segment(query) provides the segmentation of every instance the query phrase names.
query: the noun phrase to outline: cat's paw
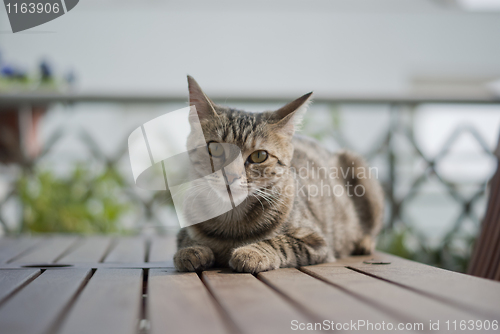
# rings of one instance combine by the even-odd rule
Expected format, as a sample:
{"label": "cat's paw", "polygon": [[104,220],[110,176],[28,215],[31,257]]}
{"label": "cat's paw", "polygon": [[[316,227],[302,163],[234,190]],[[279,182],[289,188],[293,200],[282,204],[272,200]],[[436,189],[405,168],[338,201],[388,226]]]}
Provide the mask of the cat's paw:
{"label": "cat's paw", "polygon": [[193,246],[180,249],[174,256],[174,264],[177,270],[185,272],[188,271],[198,271],[210,268],[214,263],[215,258],[213,253],[211,249],[205,246]]}
{"label": "cat's paw", "polygon": [[229,261],[229,266],[234,270],[238,272],[256,273],[276,269],[280,266],[279,258],[271,258],[261,250],[260,250],[258,246],[249,245],[247,246],[239,247],[234,250]]}

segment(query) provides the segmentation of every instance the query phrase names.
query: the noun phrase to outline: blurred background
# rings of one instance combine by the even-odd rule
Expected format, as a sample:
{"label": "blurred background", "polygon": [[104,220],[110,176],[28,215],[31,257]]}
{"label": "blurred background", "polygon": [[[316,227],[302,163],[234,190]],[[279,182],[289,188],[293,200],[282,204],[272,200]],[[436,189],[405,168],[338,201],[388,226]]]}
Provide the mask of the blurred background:
{"label": "blurred background", "polygon": [[289,0],[240,2],[230,1],[170,1],[82,0],[72,11],[55,20],[23,32],[12,34],[4,7],[0,9],[0,234],[71,233],[154,234],[175,233],[179,226],[168,193],[141,190],[133,184],[126,142],[133,129],[157,116],[187,106],[187,74],[192,75],[215,102],[254,111],[273,109],[312,90],[316,99],[306,117],[303,133],[317,138],[330,149],[348,148],[363,154],[371,166],[377,167],[386,193],[385,225],[378,248],[401,256],[458,271],[465,271],[487,206],[488,184],[498,165],[494,153],[500,130],[500,0],[365,0],[306,1]]}

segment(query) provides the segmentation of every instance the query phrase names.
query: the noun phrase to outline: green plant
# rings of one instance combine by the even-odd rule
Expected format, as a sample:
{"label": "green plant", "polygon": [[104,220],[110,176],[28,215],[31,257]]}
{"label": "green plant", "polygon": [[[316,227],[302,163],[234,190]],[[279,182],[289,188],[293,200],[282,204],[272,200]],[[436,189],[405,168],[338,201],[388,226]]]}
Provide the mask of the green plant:
{"label": "green plant", "polygon": [[472,235],[457,235],[451,234],[446,237],[437,245],[430,245],[427,239],[409,226],[403,226],[399,225],[391,229],[385,228],[379,236],[379,241],[377,245],[377,249],[394,255],[446,269],[461,272],[465,272],[469,262],[472,251],[472,247],[476,237]]}
{"label": "green plant", "polygon": [[119,225],[119,218],[129,209],[130,205],[121,198],[125,184],[123,178],[116,170],[109,167],[98,173],[93,172],[82,164],[78,164],[68,177],[59,177],[47,170],[26,174],[18,180],[17,188],[23,209],[22,213],[23,217],[22,232],[28,231],[35,232],[92,233],[109,233],[122,231]]}

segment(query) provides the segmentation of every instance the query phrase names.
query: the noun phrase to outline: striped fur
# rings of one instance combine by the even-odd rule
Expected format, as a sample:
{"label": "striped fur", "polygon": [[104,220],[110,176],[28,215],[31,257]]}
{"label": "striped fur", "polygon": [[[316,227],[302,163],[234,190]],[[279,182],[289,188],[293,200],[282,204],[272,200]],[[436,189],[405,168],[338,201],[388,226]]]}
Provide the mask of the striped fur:
{"label": "striped fur", "polygon": [[[184,228],[178,234],[178,251],[174,257],[175,266],[180,271],[197,271],[216,266],[228,266],[239,272],[255,273],[282,267],[293,267],[321,263],[352,254],[368,254],[374,249],[376,236],[381,226],[383,210],[383,197],[381,188],[376,179],[359,177],[361,170],[368,170],[365,163],[358,155],[344,151],[333,154],[311,139],[293,134],[305,106],[309,102],[310,94],[303,96],[275,112],[252,113],[215,105],[206,97],[193,79],[188,77],[191,104],[195,105],[201,123],[205,138],[190,137],[188,141],[214,141],[234,144],[240,147],[244,161],[254,150],[266,150],[270,157],[262,164],[244,164],[248,183],[240,185],[248,189],[250,196],[233,210],[210,220]],[[319,169],[317,174],[300,177],[299,171],[307,166],[324,167],[342,169],[353,168],[356,173],[335,177]],[[329,193],[313,196],[311,189],[320,189],[317,187],[346,190],[345,194],[340,196]],[[361,185],[365,191],[362,196],[347,196],[348,186]]]}

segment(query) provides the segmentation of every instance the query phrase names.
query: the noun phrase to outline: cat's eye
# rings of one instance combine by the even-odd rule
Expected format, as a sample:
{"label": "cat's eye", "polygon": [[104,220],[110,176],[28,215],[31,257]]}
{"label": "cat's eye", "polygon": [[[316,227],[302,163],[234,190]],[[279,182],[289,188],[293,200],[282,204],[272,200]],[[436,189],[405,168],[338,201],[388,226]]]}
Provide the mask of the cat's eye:
{"label": "cat's eye", "polygon": [[268,155],[267,151],[262,150],[258,150],[258,151],[253,152],[249,157],[250,162],[255,163],[261,163],[265,161],[267,159]]}
{"label": "cat's eye", "polygon": [[224,153],[224,149],[222,145],[222,144],[215,142],[209,142],[208,145],[208,150],[210,155],[214,157],[221,157]]}

